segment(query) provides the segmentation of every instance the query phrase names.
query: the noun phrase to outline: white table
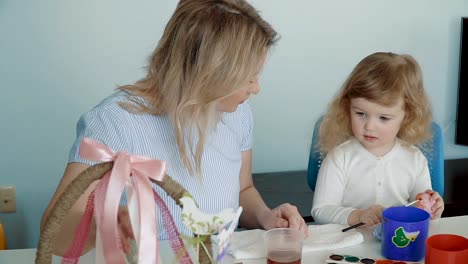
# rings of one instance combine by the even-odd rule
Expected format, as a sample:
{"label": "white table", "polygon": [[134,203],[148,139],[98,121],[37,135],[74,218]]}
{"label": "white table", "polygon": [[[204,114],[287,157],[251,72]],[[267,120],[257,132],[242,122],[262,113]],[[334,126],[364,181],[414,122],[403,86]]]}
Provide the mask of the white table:
{"label": "white table", "polygon": [[[362,244],[355,246],[341,249],[334,252],[324,251],[320,251],[304,253],[302,257],[302,263],[313,264],[323,264],[325,259],[332,253],[356,255],[356,256],[378,258],[382,258],[380,251],[380,242],[376,240],[371,236],[371,232],[367,229],[359,230],[364,234],[365,240]],[[452,234],[456,234],[468,237],[468,215],[464,216],[442,218],[431,222],[430,225],[429,236],[435,234],[443,233]],[[13,264],[34,263],[36,249],[5,250],[0,252],[0,263],[4,264],[15,263]],[[244,264],[266,264],[266,259],[237,260],[227,257],[223,263],[237,263],[241,262]],[[161,245],[161,252],[163,256],[163,260],[170,260],[169,252],[171,252],[168,243],[163,242]],[[91,251],[80,259],[80,263],[94,263],[94,251]],[[60,257],[53,257],[53,263],[60,263]],[[163,262],[166,263],[172,263],[171,261]]]}
{"label": "white table", "polygon": [[[319,251],[304,253],[302,257],[302,263],[313,264],[323,264],[331,253],[346,254],[363,257],[380,258],[384,258],[381,254],[381,242],[372,237],[371,229],[357,229],[364,234],[364,243],[358,245],[338,250],[334,250],[334,252],[326,251]],[[452,234],[456,234],[468,237],[468,215],[464,216],[444,218],[431,221],[430,225],[429,236],[435,234],[443,233]],[[242,260],[236,261],[245,264],[266,264],[266,259],[256,259],[254,260]]]}

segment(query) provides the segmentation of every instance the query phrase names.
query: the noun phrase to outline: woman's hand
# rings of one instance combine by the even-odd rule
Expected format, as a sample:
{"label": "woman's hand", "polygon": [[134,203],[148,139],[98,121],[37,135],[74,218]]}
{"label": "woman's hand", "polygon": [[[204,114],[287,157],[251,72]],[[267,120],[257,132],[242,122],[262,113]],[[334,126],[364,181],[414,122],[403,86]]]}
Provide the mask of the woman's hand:
{"label": "woman's hand", "polygon": [[308,236],[308,228],[303,218],[299,213],[296,206],[294,206],[288,203],[285,203],[271,210],[267,211],[261,216],[260,221],[264,229],[281,228],[291,228],[300,231],[304,233],[307,238]]}
{"label": "woman's hand", "polygon": [[358,223],[363,222],[367,225],[364,226],[373,226],[378,224],[381,223],[382,219],[382,213],[385,208],[386,207],[380,206],[382,205],[375,204],[366,209],[359,209],[352,212],[349,217],[348,220],[349,225],[353,225]]}
{"label": "woman's hand", "polygon": [[443,199],[440,195],[439,193],[429,189],[422,193],[419,193],[416,197],[416,199],[422,200],[418,203],[418,207],[423,207],[425,203],[432,205],[430,208],[422,208],[429,212],[431,215],[431,219],[436,219],[440,218],[444,209],[444,203]]}

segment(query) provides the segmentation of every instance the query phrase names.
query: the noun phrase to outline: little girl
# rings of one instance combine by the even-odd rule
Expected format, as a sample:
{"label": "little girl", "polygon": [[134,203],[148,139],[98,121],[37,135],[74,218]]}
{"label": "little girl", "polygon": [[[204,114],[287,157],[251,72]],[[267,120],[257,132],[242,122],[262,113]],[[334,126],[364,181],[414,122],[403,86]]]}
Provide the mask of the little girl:
{"label": "little girl", "polygon": [[381,213],[386,207],[406,204],[414,200],[429,196],[431,218],[439,218],[444,208],[443,198],[437,193],[431,190],[431,181],[426,158],[415,145],[431,137],[430,127],[432,118],[429,100],[424,90],[420,67],[411,56],[380,52],[369,55],[360,62],[351,73],[340,92],[332,102],[321,124],[319,138],[320,150],[327,155],[319,171],[311,214],[317,223],[337,223],[345,225],[353,225],[363,221],[369,227],[381,222]]}

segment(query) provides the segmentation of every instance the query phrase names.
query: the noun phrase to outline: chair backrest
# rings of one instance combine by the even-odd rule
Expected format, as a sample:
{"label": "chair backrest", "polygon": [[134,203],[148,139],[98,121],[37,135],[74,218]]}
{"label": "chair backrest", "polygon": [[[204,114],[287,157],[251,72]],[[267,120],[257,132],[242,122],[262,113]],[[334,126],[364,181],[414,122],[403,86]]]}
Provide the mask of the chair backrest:
{"label": "chair backrest", "polygon": [[[433,121],[431,126],[432,132],[432,138],[417,146],[425,156],[428,162],[432,185],[432,189],[437,192],[442,196],[444,192],[444,143],[442,130],[440,126]],[[315,191],[317,177],[320,167],[325,156],[320,151],[318,147],[319,133],[320,125],[323,119],[323,116],[316,121],[314,128],[311,147],[307,172],[307,179],[310,190]]]}
{"label": "chair backrest", "polygon": [[311,190],[315,192],[316,182],[317,178],[320,167],[324,157],[324,154],[321,153],[318,145],[319,137],[319,130],[321,123],[323,119],[322,115],[315,124],[313,133],[309,159],[307,171],[307,178],[308,184]]}
{"label": "chair backrest", "polygon": [[427,159],[431,178],[432,186],[433,190],[438,192],[442,197],[444,193],[444,145],[443,132],[440,126],[436,123],[432,121],[431,129],[432,127],[432,137],[418,146]]}

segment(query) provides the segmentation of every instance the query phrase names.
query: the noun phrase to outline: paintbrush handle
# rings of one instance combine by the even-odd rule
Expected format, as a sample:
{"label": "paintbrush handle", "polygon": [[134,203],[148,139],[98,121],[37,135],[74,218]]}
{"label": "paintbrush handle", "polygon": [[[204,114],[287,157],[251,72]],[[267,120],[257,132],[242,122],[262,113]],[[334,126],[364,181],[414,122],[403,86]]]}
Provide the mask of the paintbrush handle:
{"label": "paintbrush handle", "polygon": [[345,232],[355,228],[359,227],[363,225],[365,225],[365,223],[363,222],[359,222],[361,223],[358,223],[354,225],[348,227],[342,230],[342,232]]}
{"label": "paintbrush handle", "polygon": [[[358,223],[354,225],[348,227],[342,230],[342,232],[345,232],[355,228],[359,227],[363,225],[365,225],[365,223],[363,222],[359,222],[361,223]],[[410,203],[405,205],[407,207],[412,205],[416,203],[421,200],[418,200],[420,199],[416,200]]]}
{"label": "paintbrush handle", "polygon": [[405,207],[408,207],[420,201],[420,199],[418,199],[405,205]]}

